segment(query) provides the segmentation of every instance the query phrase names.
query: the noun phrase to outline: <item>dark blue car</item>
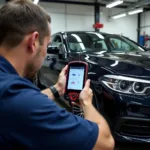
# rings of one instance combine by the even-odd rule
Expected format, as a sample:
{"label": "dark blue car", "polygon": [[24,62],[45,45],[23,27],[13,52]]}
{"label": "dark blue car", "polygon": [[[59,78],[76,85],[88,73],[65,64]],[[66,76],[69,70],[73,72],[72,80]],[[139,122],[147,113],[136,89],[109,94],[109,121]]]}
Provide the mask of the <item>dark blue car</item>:
{"label": "dark blue car", "polygon": [[[59,32],[52,36],[52,42],[48,49],[47,58],[46,56],[45,61],[38,75],[38,85],[41,89],[55,83],[62,68],[69,62],[75,60],[81,60],[87,62],[89,67],[88,78],[91,79],[91,87],[93,90],[94,95],[93,100],[94,105],[100,113],[104,115],[109,124],[113,134],[116,140],[121,141],[140,142],[150,143],[150,52],[131,40],[123,36],[103,33],[95,32],[87,32]],[[72,110],[74,114],[82,116],[84,115],[81,109],[77,107],[71,107],[68,101],[62,98],[68,105]]]}

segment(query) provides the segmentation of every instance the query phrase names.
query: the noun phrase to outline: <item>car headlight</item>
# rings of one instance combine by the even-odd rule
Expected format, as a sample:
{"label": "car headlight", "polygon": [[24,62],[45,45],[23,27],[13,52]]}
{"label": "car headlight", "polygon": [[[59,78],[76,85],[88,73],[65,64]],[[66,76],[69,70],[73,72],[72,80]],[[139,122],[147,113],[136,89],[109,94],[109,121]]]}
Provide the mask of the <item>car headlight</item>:
{"label": "car headlight", "polygon": [[103,84],[105,85],[109,88],[115,91],[123,93],[130,94],[145,95],[150,94],[150,81],[142,79],[138,79],[130,77],[121,76],[113,75],[106,75],[104,76],[100,79]]}

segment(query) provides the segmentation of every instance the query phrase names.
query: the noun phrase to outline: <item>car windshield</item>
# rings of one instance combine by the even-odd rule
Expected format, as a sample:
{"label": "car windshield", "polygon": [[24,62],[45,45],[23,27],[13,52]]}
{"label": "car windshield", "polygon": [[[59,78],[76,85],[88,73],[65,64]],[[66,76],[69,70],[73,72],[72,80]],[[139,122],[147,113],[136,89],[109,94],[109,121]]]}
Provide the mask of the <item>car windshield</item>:
{"label": "car windshield", "polygon": [[104,39],[104,35],[103,37],[100,33],[92,32],[85,32],[83,33],[76,33],[68,34],[67,37],[68,45],[70,50],[74,52],[87,51],[91,51],[95,50],[96,51],[102,50],[106,50],[107,52],[108,48]]}
{"label": "car windshield", "polygon": [[130,52],[141,51],[145,51],[144,49],[134,42],[122,36],[116,35],[109,35],[105,34],[104,37],[101,33],[95,32],[79,32],[75,33],[68,33],[67,36],[68,48],[69,46],[70,51],[74,52],[89,51],[100,51],[117,52]]}

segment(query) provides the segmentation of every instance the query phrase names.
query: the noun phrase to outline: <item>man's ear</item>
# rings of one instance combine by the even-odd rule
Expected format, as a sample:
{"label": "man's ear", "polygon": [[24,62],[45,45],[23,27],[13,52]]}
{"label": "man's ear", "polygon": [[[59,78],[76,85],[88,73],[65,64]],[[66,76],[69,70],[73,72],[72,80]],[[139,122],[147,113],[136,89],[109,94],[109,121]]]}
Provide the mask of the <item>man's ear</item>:
{"label": "man's ear", "polygon": [[28,42],[28,51],[31,52],[35,52],[39,43],[39,33],[35,31],[36,32],[34,32],[29,35]]}

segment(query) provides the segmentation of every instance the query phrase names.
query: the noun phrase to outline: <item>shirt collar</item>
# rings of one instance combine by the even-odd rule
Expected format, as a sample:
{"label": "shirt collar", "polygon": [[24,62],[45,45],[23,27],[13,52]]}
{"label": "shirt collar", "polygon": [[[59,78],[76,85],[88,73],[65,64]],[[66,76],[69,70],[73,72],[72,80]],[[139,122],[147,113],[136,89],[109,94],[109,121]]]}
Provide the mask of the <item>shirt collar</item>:
{"label": "shirt collar", "polygon": [[2,56],[0,56],[0,71],[7,73],[14,74],[18,74],[14,67],[7,61],[9,60],[7,60]]}

